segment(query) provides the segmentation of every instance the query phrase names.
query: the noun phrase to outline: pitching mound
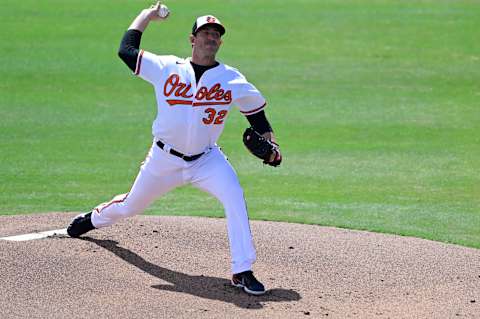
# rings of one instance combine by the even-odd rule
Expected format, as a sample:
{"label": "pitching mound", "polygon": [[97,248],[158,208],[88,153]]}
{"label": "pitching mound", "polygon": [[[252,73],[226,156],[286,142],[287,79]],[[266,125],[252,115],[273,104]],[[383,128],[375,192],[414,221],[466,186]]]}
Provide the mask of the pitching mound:
{"label": "pitching mound", "polygon": [[[73,239],[60,235],[43,239],[16,242],[0,240],[0,306],[2,318],[211,318],[239,317],[252,318],[296,318],[300,317],[357,318],[480,318],[480,250],[411,238],[315,226],[268,222],[251,222],[257,250],[257,261],[254,272],[270,291],[259,297],[249,296],[229,284],[230,271],[225,219],[137,216],[105,229],[92,231],[83,239]],[[64,228],[75,214],[53,214],[14,216],[0,216],[0,237]]]}

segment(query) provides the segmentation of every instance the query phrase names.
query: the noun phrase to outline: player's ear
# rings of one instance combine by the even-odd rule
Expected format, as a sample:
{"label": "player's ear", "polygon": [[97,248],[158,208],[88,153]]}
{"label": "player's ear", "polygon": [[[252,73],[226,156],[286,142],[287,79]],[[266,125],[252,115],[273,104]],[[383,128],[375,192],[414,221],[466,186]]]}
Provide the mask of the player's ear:
{"label": "player's ear", "polygon": [[190,34],[189,39],[192,46],[193,47],[195,39],[195,36],[192,34]]}

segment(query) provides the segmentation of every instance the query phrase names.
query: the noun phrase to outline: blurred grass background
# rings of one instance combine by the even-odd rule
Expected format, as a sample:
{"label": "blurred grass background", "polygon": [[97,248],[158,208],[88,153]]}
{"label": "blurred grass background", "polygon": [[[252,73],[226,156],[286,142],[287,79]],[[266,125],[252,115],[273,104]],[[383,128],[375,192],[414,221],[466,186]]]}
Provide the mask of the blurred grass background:
{"label": "blurred grass background", "polygon": [[[268,100],[267,114],[274,128],[284,154],[284,163],[277,169],[265,167],[244,149],[240,136],[248,123],[239,112],[232,112],[220,143],[237,171],[245,191],[251,218],[317,224],[415,236],[480,248],[480,42],[480,4],[476,1],[331,0],[327,1],[178,1],[166,1],[172,13],[168,21],[150,25],[143,36],[142,47],[158,54],[191,55],[188,36],[196,15],[215,14],[228,28],[218,59],[241,70],[262,92]],[[151,125],[156,113],[153,89],[149,84],[134,77],[116,55],[121,37],[132,20],[148,3],[144,1],[23,1],[3,0],[2,5],[0,39],[0,214],[21,214],[55,211],[86,211],[118,194],[128,191],[151,142]],[[189,186],[167,194],[148,209],[147,214],[223,216],[223,209],[215,199]]]}

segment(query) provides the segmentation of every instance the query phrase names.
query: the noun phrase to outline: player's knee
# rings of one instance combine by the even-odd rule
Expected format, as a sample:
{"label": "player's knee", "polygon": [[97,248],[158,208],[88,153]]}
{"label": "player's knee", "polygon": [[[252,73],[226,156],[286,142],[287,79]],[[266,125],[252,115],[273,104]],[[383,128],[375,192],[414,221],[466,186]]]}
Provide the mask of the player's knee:
{"label": "player's knee", "polygon": [[244,194],[243,190],[239,184],[238,186],[229,188],[222,192],[218,197],[220,201],[224,204],[231,202],[244,201]]}
{"label": "player's knee", "polygon": [[241,187],[237,187],[234,191],[233,193],[232,191],[232,196],[237,197],[235,198],[242,199],[243,201],[244,197],[244,193],[242,188]]}

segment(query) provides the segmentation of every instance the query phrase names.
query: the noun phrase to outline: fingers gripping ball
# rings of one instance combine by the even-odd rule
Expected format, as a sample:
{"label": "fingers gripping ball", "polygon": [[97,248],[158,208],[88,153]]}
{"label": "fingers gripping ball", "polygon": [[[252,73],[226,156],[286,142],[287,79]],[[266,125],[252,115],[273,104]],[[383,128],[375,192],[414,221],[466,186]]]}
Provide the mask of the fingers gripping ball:
{"label": "fingers gripping ball", "polygon": [[161,4],[158,11],[158,16],[161,18],[166,18],[170,13],[170,12],[167,6],[166,6],[162,4]]}
{"label": "fingers gripping ball", "polygon": [[[273,166],[277,166],[280,165],[282,158],[279,150],[278,145],[272,142],[261,135],[252,128],[247,128],[243,135],[243,142],[247,149],[255,156],[263,160],[263,163]],[[272,156],[275,159],[271,160]]]}

